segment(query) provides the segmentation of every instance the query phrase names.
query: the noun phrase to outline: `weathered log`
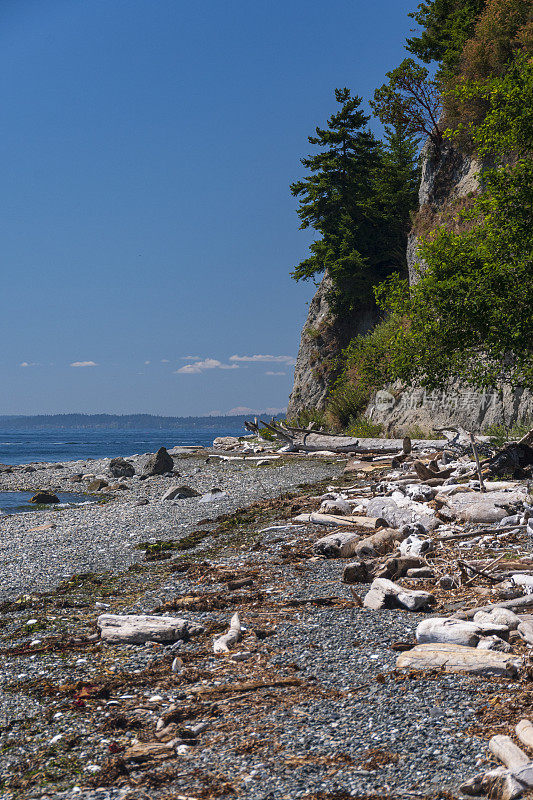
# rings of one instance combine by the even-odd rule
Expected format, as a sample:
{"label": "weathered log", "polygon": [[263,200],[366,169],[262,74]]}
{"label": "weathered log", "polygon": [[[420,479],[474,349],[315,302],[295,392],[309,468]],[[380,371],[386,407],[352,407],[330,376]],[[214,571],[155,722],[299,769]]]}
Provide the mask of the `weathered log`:
{"label": "weathered log", "polygon": [[521,783],[528,787],[533,787],[533,764],[528,755],[515,744],[509,736],[501,735],[495,735],[489,741],[489,750],[498,758],[499,758],[518,780]]}
{"label": "weathered log", "polygon": [[231,619],[229,629],[227,633],[215,639],[213,643],[213,650],[215,654],[229,654],[229,648],[241,640],[242,636],[240,620],[238,612],[236,612]]}
{"label": "weathered log", "polygon": [[364,599],[364,606],[373,610],[389,609],[394,608],[404,608],[412,611],[416,611],[427,607],[435,601],[434,596],[430,593],[422,591],[405,589],[389,580],[382,578],[376,578],[372,583],[369,591]]}
{"label": "weathered log", "polygon": [[533,594],[516,598],[473,608],[466,611],[460,611],[453,614],[453,617],[459,619],[472,619],[478,612],[482,611],[489,612],[497,608],[516,609],[532,607],[533,605]]}
{"label": "weathered log", "polygon": [[152,641],[170,643],[183,639],[187,640],[192,635],[200,633],[204,630],[203,626],[179,618],[147,615],[124,615],[102,614],[97,618],[97,623],[102,639],[111,642],[124,642],[136,644],[140,644]]}
{"label": "weathered log", "polygon": [[520,622],[520,618],[514,612],[509,609],[501,608],[495,608],[490,612],[478,611],[473,618],[474,622],[484,624],[494,624],[506,625],[509,630],[516,630]]}
{"label": "weathered log", "polygon": [[523,795],[524,787],[514,776],[511,772],[503,767],[498,767],[483,773],[479,774],[465,782],[459,787],[462,793],[472,796],[486,795],[495,800],[515,800]]}
{"label": "weathered log", "polygon": [[411,650],[401,653],[397,660],[396,666],[399,670],[403,668],[424,670],[441,669],[447,672],[465,672],[482,676],[493,676],[514,677],[518,672],[520,665],[520,659],[511,655],[495,651],[464,647],[459,645],[440,643],[432,644],[418,644]]}
{"label": "weathered log", "polygon": [[476,647],[482,635],[481,628],[475,623],[467,621],[461,621],[450,618],[436,617],[422,621],[417,627],[416,632],[416,639],[418,643],[448,643],[460,646],[471,647]]}
{"label": "weathered log", "polygon": [[355,515],[343,516],[314,512],[309,515],[308,521],[314,524],[318,524],[333,527],[355,527],[370,530],[374,530],[387,526],[386,521],[380,517],[368,517]]}
{"label": "weathered log", "polygon": [[366,559],[373,558],[391,551],[394,547],[396,543],[402,539],[402,534],[397,530],[393,528],[385,528],[361,540],[355,545],[353,554],[361,558]]}
{"label": "weathered log", "polygon": [[344,558],[352,556],[356,554],[356,546],[360,539],[358,534],[350,531],[344,532],[341,531],[321,538],[314,543],[313,548],[315,552],[328,558]]}
{"label": "weathered log", "polygon": [[518,722],[515,728],[516,733],[521,742],[527,747],[531,750],[533,750],[533,723],[529,720],[523,719]]}
{"label": "weathered log", "polygon": [[531,622],[521,621],[517,628],[520,637],[530,645],[533,645],[533,623]]}
{"label": "weathered log", "polygon": [[[371,452],[396,454],[399,450],[403,450],[403,440],[372,438],[349,437],[303,429],[278,423],[268,423],[261,421],[263,425],[280,439],[295,449],[305,452],[328,451],[336,453],[367,453]],[[412,440],[412,446],[417,449],[427,448],[431,447],[437,449],[441,448],[446,444],[445,440]],[[251,430],[250,423],[246,423],[246,427]]]}

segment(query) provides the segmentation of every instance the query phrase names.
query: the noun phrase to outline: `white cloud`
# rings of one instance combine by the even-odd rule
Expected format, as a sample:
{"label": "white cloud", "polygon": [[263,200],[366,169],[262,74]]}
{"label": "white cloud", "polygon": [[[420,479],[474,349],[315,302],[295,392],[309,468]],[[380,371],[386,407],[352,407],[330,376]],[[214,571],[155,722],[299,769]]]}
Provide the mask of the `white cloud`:
{"label": "white cloud", "polygon": [[26,368],[27,367],[37,366],[37,363],[35,362],[29,362],[23,361],[25,362],[21,362],[19,366],[22,367]]}
{"label": "white cloud", "polygon": [[266,370],[265,375],[272,376],[283,376],[287,374],[287,373],[280,371],[267,371]]}
{"label": "white cloud", "polygon": [[190,361],[197,361],[201,360],[201,356],[185,356],[181,358],[183,359],[181,360]]}
{"label": "white cloud", "polygon": [[251,362],[284,363],[289,365],[293,365],[296,363],[296,359],[292,356],[284,355],[278,356],[257,354],[257,355],[246,356],[232,355],[229,360],[233,362]]}
{"label": "white cloud", "polygon": [[161,363],[170,363],[169,359],[163,358],[162,360],[161,358]]}
{"label": "white cloud", "polygon": [[177,370],[176,373],[189,374],[198,374],[211,369],[223,369],[221,370],[235,369],[239,368],[237,364],[225,364],[216,359],[208,358],[184,366]]}
{"label": "white cloud", "polygon": [[151,362],[150,360],[146,360],[144,363],[145,365],[149,365]]}
{"label": "white cloud", "polygon": [[94,367],[99,365],[95,362],[91,361],[77,361],[70,364],[71,367]]}

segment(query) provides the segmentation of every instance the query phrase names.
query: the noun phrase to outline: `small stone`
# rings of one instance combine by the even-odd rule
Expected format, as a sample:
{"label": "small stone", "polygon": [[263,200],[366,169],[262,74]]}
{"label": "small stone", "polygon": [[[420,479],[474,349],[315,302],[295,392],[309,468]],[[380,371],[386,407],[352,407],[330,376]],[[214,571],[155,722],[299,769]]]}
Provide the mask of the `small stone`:
{"label": "small stone", "polygon": [[108,482],[103,479],[96,479],[88,483],[87,487],[88,491],[93,492],[101,491],[104,488],[108,487]]}

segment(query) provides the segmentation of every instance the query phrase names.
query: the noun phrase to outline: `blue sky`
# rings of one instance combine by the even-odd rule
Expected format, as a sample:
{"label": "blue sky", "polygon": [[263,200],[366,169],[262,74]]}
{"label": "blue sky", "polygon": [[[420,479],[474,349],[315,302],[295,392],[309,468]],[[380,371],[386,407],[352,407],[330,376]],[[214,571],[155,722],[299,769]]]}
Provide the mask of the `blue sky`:
{"label": "blue sky", "polygon": [[303,173],[298,159],[309,152],[307,136],[334,111],[333,88],[347,85],[366,99],[405,55],[403,43],[414,23],[406,15],[417,3],[403,1],[225,0],[3,0],[0,12],[0,78],[2,89],[0,132],[2,287],[0,295],[0,413],[110,412],[191,415],[241,408],[284,408],[291,388],[294,359],[313,284],[296,284],[289,276],[291,268],[306,256],[310,233],[300,231],[289,183]]}

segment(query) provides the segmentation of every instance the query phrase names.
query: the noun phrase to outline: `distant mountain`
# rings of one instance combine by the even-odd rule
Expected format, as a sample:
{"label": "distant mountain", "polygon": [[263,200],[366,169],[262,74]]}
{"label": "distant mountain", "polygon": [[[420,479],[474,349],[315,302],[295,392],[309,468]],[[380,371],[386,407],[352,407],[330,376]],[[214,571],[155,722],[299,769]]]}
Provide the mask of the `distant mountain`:
{"label": "distant mountain", "polygon": [[6,415],[0,416],[0,428],[7,429],[34,428],[108,428],[131,429],[173,429],[187,427],[211,428],[222,424],[227,427],[227,423],[242,427],[244,419],[249,418],[250,414],[212,416],[206,417],[168,417],[145,414],[121,415],[99,414],[56,414],[52,415]]}

